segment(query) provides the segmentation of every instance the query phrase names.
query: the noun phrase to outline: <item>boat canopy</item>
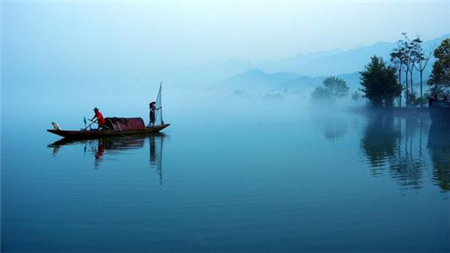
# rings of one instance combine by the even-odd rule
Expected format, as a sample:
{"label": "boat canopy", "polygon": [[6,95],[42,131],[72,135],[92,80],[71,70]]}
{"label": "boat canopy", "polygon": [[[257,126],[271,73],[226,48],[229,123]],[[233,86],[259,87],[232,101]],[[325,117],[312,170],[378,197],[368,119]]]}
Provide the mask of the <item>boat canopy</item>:
{"label": "boat canopy", "polygon": [[143,119],[138,117],[134,118],[125,118],[111,117],[107,117],[106,119],[105,117],[106,124],[105,122],[106,127],[111,129],[112,130],[116,131],[131,130],[144,130],[145,128],[145,124]]}

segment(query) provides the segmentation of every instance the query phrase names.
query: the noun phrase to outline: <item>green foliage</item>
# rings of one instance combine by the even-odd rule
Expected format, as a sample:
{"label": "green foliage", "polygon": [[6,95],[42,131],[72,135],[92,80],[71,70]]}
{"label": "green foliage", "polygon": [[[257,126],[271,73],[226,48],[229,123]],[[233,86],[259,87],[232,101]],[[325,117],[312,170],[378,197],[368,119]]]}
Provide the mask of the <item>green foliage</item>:
{"label": "green foliage", "polygon": [[356,91],[352,93],[351,96],[354,101],[357,102],[361,96],[361,94],[357,91]]}
{"label": "green foliage", "polygon": [[349,94],[349,88],[344,80],[334,76],[331,76],[326,78],[323,82],[323,86],[317,87],[310,96],[315,100],[333,100],[345,97]]}
{"label": "green foliage", "polygon": [[450,38],[448,38],[443,41],[439,47],[435,49],[434,54],[436,61],[433,65],[432,73],[428,82],[429,86],[434,86],[434,90],[437,91],[445,87],[450,87]]}
{"label": "green foliage", "polygon": [[[416,69],[420,74],[420,96],[422,97],[423,84],[422,83],[423,78],[423,74],[428,64],[431,57],[431,51],[427,53],[423,47],[423,42],[418,35],[414,40],[411,40],[406,33],[402,33],[403,38],[398,41],[397,47],[392,50],[390,57],[391,62],[398,72],[398,81],[402,86],[402,71],[405,75],[405,96],[407,105],[414,105],[415,101],[409,101],[410,96],[409,93],[414,92],[413,77],[413,73]],[[399,103],[401,104],[401,97],[400,95]]]}
{"label": "green foliage", "polygon": [[418,106],[422,104],[422,103],[426,103],[426,99],[424,99],[425,101],[419,97],[417,96],[416,92],[412,92],[408,94],[408,100],[410,105],[414,106]]}
{"label": "green foliage", "polygon": [[412,57],[413,53],[413,44],[410,40],[406,33],[402,33],[404,39],[400,39],[397,44],[397,47],[393,49],[391,53],[390,54],[390,59],[391,63],[393,63],[396,68],[401,71],[403,67],[407,73],[411,70],[411,63],[413,63]]}
{"label": "green foliage", "polygon": [[365,67],[365,71],[360,72],[361,76],[361,85],[364,87],[360,90],[365,93],[364,97],[368,98],[374,106],[378,107],[384,104],[385,106],[389,107],[393,105],[393,100],[401,94],[402,88],[397,81],[396,68],[389,66],[388,67],[381,57],[372,56],[370,63]]}
{"label": "green foliage", "polygon": [[335,99],[342,98],[349,95],[349,88],[344,80],[334,76],[331,76],[326,78],[323,82],[324,87],[330,92],[331,96]]}
{"label": "green foliage", "polygon": [[438,96],[444,93],[443,87],[438,85],[432,85],[430,89],[429,90],[430,96],[434,96],[436,95]]}
{"label": "green foliage", "polygon": [[319,86],[312,92],[311,97],[315,100],[330,100],[331,98],[331,93],[326,88]]}
{"label": "green foliage", "polygon": [[402,33],[404,39],[400,39],[397,44],[397,47],[392,50],[390,57],[391,62],[395,65],[398,70],[404,68],[406,72],[412,71],[414,67],[416,55],[418,55],[418,51],[417,53],[416,50],[422,41],[418,38],[412,41],[411,41],[406,33]]}

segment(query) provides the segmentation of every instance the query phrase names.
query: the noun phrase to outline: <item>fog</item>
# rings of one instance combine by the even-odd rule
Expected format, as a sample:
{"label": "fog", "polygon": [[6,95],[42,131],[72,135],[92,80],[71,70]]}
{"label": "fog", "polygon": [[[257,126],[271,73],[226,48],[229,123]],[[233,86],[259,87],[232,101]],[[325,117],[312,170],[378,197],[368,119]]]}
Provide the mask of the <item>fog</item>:
{"label": "fog", "polygon": [[[66,127],[76,127],[75,122],[92,113],[92,107],[99,107],[107,116],[148,116],[148,102],[155,99],[159,83],[163,81],[163,104],[169,120],[196,112],[200,121],[204,111],[213,116],[229,110],[231,116],[240,113],[265,113],[273,108],[275,115],[309,108],[311,93],[327,75],[338,74],[347,82],[351,92],[359,89],[359,73],[371,52],[386,53],[400,36],[401,32],[419,35],[431,44],[450,33],[450,22],[442,22],[450,19],[450,10],[446,1],[424,2],[401,2],[377,4],[373,2],[280,2],[215,2],[211,3],[197,2],[79,2],[26,2],[2,1],[1,105],[3,125],[25,119],[34,123],[38,122],[63,121]],[[358,105],[345,98],[338,105]],[[288,111],[284,106],[292,107]]]}
{"label": "fog", "polygon": [[[450,134],[447,126],[432,124],[427,110],[397,108],[391,112],[368,109],[364,97],[355,102],[350,95],[341,98],[342,82],[329,90],[327,100],[312,100],[311,93],[331,75],[345,81],[350,94],[360,89],[360,72],[374,54],[386,58],[403,32],[423,38],[426,51],[450,36],[450,1],[371,0],[363,1],[182,1],[21,1],[1,0],[1,84],[0,133],[1,147],[1,247],[9,252],[64,252],[76,250],[83,252],[334,252],[449,252]],[[46,131],[56,122],[65,130],[85,129],[84,118],[94,117],[93,107],[98,107],[105,117],[141,117],[149,123],[149,102],[156,99],[161,81],[163,120],[170,125],[161,134],[135,135],[122,130],[118,136],[84,141],[63,139]],[[424,72],[426,81],[432,64]]]}

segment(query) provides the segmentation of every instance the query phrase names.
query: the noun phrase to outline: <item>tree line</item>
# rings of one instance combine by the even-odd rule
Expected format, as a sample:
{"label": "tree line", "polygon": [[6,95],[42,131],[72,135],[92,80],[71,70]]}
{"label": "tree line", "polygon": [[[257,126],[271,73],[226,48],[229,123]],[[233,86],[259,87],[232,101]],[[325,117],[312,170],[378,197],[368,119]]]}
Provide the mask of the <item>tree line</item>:
{"label": "tree line", "polygon": [[[362,87],[363,96],[369,100],[373,106],[378,107],[382,106],[389,107],[393,107],[396,100],[398,105],[402,107],[402,92],[405,99],[406,106],[423,106],[428,96],[440,95],[444,95],[446,89],[450,88],[450,38],[445,39],[435,50],[425,51],[422,40],[418,37],[411,41],[405,32],[403,38],[398,41],[397,45],[390,54],[390,62],[384,61],[382,57],[372,56],[370,61],[360,73],[360,83]],[[332,76],[325,79],[322,86],[315,89],[311,95],[314,100],[335,100],[349,95],[349,89],[344,80],[336,77]],[[436,60],[433,65],[431,75],[428,80],[428,93],[424,95],[424,72],[433,55]],[[414,83],[414,73],[419,73],[419,82],[420,88],[419,93],[415,90]],[[360,95],[356,90],[352,95],[353,100],[358,100]],[[403,84],[402,80],[403,75],[405,79]]]}
{"label": "tree line", "polygon": [[[399,40],[396,48],[393,49],[390,55],[390,60],[391,64],[386,63],[381,57],[373,56],[369,64],[365,66],[365,70],[360,72],[362,89],[364,96],[369,99],[373,106],[379,106],[392,107],[395,99],[398,99],[398,106],[401,107],[402,103],[402,91],[404,94],[406,106],[423,106],[427,99],[423,91],[423,74],[433,54],[436,60],[433,65],[432,69],[432,73],[428,81],[429,92],[426,96],[444,95],[445,89],[450,87],[450,38],[445,39],[435,50],[426,53],[423,47],[423,41],[418,37],[411,41],[407,35],[403,33],[403,39]],[[414,88],[414,84],[413,75],[416,70],[419,74],[420,92],[418,96]],[[404,86],[402,83],[402,72],[404,75],[405,79]]]}
{"label": "tree line", "polygon": [[[390,60],[398,72],[398,83],[401,85],[404,92],[405,101],[407,106],[420,104],[422,107],[424,103],[423,90],[423,73],[427,66],[431,57],[432,49],[430,52],[426,53],[423,47],[423,41],[418,37],[412,40],[411,41],[406,33],[402,33],[403,38],[398,41],[397,47],[393,49],[390,55]],[[414,71],[418,71],[420,75],[420,96],[418,97],[416,92],[414,89]],[[405,80],[405,86],[402,85],[402,72],[404,72]],[[400,93],[399,98],[399,105],[401,106],[402,102]]]}

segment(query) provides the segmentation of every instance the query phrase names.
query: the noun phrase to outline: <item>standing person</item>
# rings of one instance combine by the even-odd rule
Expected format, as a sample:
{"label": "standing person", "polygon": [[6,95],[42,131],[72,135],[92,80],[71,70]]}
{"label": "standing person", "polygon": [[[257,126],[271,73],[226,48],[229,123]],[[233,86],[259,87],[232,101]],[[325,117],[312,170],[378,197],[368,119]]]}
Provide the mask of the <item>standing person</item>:
{"label": "standing person", "polygon": [[99,130],[102,129],[105,124],[105,119],[104,119],[102,114],[101,113],[98,109],[98,108],[95,107],[94,110],[95,114],[93,118],[91,120],[92,122],[95,118],[97,119],[98,127]]}
{"label": "standing person", "polygon": [[161,108],[156,108],[156,101],[155,103],[154,101],[149,104],[149,111],[150,109],[149,113],[150,121],[149,126],[152,127],[155,125],[156,115],[156,111],[162,108],[160,107]]}

